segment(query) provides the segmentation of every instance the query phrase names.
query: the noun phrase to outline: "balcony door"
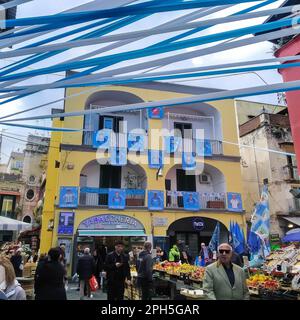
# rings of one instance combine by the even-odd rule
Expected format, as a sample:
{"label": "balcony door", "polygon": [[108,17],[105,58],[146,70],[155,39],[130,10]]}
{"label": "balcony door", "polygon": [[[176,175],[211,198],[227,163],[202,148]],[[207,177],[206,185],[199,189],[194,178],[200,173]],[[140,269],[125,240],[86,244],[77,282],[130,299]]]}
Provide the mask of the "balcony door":
{"label": "balcony door", "polygon": [[[184,191],[189,192],[187,191],[196,192],[196,179],[195,175],[187,175],[185,170],[179,169],[178,170],[177,168],[176,173],[177,191]],[[178,197],[177,199],[178,203],[178,207],[183,207],[183,197]]]}
{"label": "balcony door", "polygon": [[[101,165],[100,168],[100,188],[121,188],[121,166]],[[108,203],[108,194],[100,194],[99,201],[101,206],[102,205],[107,205]]]}

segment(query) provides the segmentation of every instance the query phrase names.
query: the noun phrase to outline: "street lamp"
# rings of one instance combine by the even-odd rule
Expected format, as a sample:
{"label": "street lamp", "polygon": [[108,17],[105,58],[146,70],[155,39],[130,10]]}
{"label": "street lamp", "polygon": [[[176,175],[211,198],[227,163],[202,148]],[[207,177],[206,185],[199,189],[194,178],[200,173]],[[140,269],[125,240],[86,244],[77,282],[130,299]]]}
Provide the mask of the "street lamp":
{"label": "street lamp", "polygon": [[290,229],[294,227],[294,225],[292,224],[288,224],[288,228],[290,228]]}

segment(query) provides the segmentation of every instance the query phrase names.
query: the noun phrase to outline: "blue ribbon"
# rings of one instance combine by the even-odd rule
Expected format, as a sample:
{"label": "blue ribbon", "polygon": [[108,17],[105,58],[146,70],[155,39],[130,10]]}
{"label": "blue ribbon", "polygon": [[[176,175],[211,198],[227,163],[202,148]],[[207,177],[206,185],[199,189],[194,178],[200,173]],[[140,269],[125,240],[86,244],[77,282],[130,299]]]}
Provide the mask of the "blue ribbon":
{"label": "blue ribbon", "polygon": [[139,15],[147,13],[152,13],[166,12],[190,9],[230,4],[237,4],[253,2],[253,0],[205,0],[191,1],[177,4],[162,5],[158,5],[154,7],[147,7],[148,4],[152,4],[154,2],[150,1],[134,5],[110,9],[103,10],[89,11],[77,13],[68,13],[49,16],[44,16],[6,20],[6,27],[28,26],[51,23],[59,23],[62,21],[72,21],[76,20],[79,23],[97,19],[113,17],[122,17],[132,15]]}

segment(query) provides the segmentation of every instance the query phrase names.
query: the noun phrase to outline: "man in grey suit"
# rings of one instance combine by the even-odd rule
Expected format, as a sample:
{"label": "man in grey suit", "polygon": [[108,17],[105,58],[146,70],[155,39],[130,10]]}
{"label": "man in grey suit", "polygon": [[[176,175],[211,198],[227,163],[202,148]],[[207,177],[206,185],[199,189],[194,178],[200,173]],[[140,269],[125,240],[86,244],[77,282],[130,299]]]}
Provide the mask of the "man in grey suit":
{"label": "man in grey suit", "polygon": [[246,277],[244,272],[242,268],[232,263],[231,261],[233,250],[231,246],[226,243],[222,243],[218,248],[218,260],[214,263],[206,267],[205,275],[203,284],[203,288],[204,292],[209,300],[250,300],[248,288],[246,282]]}

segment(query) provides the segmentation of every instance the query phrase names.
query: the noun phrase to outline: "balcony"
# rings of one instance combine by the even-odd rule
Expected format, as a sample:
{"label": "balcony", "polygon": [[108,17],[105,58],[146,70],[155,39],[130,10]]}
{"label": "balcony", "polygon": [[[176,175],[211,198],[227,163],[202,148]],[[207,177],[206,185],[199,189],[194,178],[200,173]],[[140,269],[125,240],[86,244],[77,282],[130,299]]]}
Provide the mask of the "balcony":
{"label": "balcony", "polygon": [[[94,207],[101,206],[108,206],[108,198],[109,188],[91,188],[85,187],[80,189],[79,204],[81,206],[90,206]],[[126,189],[126,207],[145,207],[145,190],[141,189]]]}
{"label": "balcony", "polygon": [[[217,209],[224,210],[227,208],[226,199],[226,194],[224,193],[206,193],[202,194],[199,194],[200,204],[201,209]],[[166,191],[166,207],[169,208],[182,208],[184,207],[183,202],[183,192],[179,191]]]}

